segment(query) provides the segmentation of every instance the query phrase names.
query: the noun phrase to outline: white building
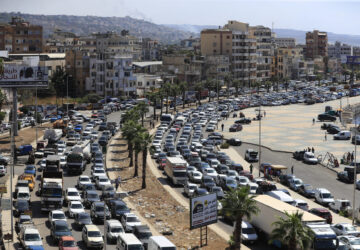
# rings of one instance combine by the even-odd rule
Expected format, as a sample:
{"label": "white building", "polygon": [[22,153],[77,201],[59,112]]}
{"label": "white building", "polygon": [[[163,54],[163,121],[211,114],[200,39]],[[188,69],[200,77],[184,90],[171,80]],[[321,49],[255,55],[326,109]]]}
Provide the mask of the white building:
{"label": "white building", "polygon": [[274,41],[277,47],[284,48],[294,48],[296,44],[296,42],[295,38],[274,38]]}
{"label": "white building", "polygon": [[160,76],[147,74],[137,73],[138,74],[134,74],[134,76],[136,79],[136,91],[137,97],[144,97],[148,91],[149,92],[150,92],[156,89],[158,89],[162,87],[163,80],[162,80]]}
{"label": "white building", "polygon": [[336,58],[340,59],[343,56],[351,56],[352,54],[352,46],[345,44],[341,44],[341,43],[337,41],[335,44],[331,45],[328,46],[328,56],[331,58]]}

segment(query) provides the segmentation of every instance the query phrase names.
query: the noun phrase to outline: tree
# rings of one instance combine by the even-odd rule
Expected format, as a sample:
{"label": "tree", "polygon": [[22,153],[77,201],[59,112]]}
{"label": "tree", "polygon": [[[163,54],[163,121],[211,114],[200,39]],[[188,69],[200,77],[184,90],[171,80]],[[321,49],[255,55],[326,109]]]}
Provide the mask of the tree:
{"label": "tree", "polygon": [[140,120],[140,115],[138,111],[135,109],[130,109],[132,110],[128,110],[125,114],[122,115],[122,120],[124,123],[131,120],[131,121],[138,122],[139,118]]}
{"label": "tree", "polygon": [[0,110],[2,110],[3,105],[7,102],[7,98],[6,93],[5,95],[1,89],[0,90]]}
{"label": "tree", "polygon": [[234,80],[232,83],[232,85],[235,89],[236,93],[235,91],[235,97],[238,97],[239,88],[241,84],[241,81],[239,80]]}
{"label": "tree", "polygon": [[248,187],[240,187],[236,189],[232,189],[226,193],[222,203],[223,207],[222,210],[222,214],[233,221],[235,221],[235,226],[233,234],[234,245],[231,246],[232,249],[241,249],[241,241],[242,221],[244,217],[251,220],[251,216],[258,213],[260,209],[256,205],[256,201],[254,200],[254,196],[249,196],[250,188]]}
{"label": "tree", "polygon": [[139,113],[139,115],[141,118],[141,123],[143,127],[144,125],[144,117],[149,110],[148,105],[144,102],[140,102],[135,106],[135,110]]}
{"label": "tree", "polygon": [[182,95],[183,110],[184,108],[185,110],[185,96],[186,92],[188,89],[188,83],[186,82],[180,82],[179,85],[179,89]]}
{"label": "tree", "polygon": [[302,221],[303,213],[299,213],[297,210],[296,213],[290,214],[285,210],[286,218],[279,217],[279,220],[273,223],[273,226],[276,228],[272,231],[270,243],[274,241],[274,240],[278,240],[288,247],[288,249],[294,250],[301,249],[308,249],[312,243],[314,235],[311,229],[303,225]]}
{"label": "tree", "polygon": [[201,82],[199,82],[195,84],[195,91],[197,92],[198,102],[200,106],[201,104],[201,91],[203,90],[203,86]]}
{"label": "tree", "polygon": [[270,87],[271,89],[272,83],[270,81],[266,81],[265,84],[266,90],[267,88],[267,93],[271,92],[270,91]]}
{"label": "tree", "polygon": [[159,93],[157,92],[150,92],[152,93],[147,93],[147,95],[150,101],[153,105],[153,119],[156,119],[156,110],[157,102],[159,97]]}
{"label": "tree", "polygon": [[213,79],[207,79],[205,82],[204,87],[208,89],[209,95],[209,102],[211,102],[211,92],[214,88],[215,85]]}
{"label": "tree", "polygon": [[171,84],[167,82],[167,83],[164,84],[164,90],[166,97],[166,113],[168,113],[169,103],[169,97],[171,94]]}
{"label": "tree", "polygon": [[146,175],[147,157],[150,144],[151,146],[152,138],[152,137],[147,131],[140,134],[141,142],[141,149],[143,154],[142,157],[142,189],[145,189],[146,187]]}
{"label": "tree", "polygon": [[175,84],[171,86],[171,93],[173,97],[174,112],[176,113],[176,106],[177,100],[177,96],[180,90],[178,85],[176,84]]}
{"label": "tree", "polygon": [[225,80],[227,87],[227,98],[229,98],[230,90],[230,86],[232,86],[232,79],[233,81],[232,76],[230,73],[225,76]]}
{"label": "tree", "polygon": [[142,150],[142,133],[146,132],[146,129],[142,127],[137,126],[137,130],[135,133],[135,135],[132,142],[134,146],[135,156],[135,164],[134,177],[137,177],[138,175],[138,155]]}
{"label": "tree", "polygon": [[134,139],[136,136],[136,132],[138,131],[137,126],[140,126],[133,120],[129,120],[127,121],[126,121],[122,129],[122,136],[127,140],[129,153],[128,157],[130,157],[130,162],[129,166],[133,166],[133,143]]}
{"label": "tree", "polygon": [[51,77],[51,82],[54,84],[54,88],[56,92],[56,95],[59,96],[64,97],[66,93],[66,87],[67,89],[66,82],[66,73],[64,69],[64,68],[61,67],[56,70]]}

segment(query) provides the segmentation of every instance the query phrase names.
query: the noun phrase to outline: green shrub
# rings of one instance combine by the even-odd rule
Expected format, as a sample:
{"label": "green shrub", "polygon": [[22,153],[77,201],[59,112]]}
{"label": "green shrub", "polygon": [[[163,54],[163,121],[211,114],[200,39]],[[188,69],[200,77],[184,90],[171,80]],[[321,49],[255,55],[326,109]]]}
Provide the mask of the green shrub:
{"label": "green shrub", "polygon": [[231,146],[227,143],[222,143],[224,144],[221,144],[220,148],[223,149],[227,149]]}

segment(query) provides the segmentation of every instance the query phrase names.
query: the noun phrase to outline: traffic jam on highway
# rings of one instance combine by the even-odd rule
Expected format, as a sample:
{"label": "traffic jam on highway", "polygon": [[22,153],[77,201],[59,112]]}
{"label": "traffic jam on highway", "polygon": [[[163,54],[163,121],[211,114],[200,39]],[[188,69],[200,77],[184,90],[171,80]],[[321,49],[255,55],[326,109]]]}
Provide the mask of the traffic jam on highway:
{"label": "traffic jam on highway", "polygon": [[[285,211],[292,211],[296,209],[304,213],[303,220],[315,234],[313,249],[352,249],[356,245],[360,245],[360,232],[349,222],[332,224],[332,215],[329,209],[333,212],[339,213],[345,216],[353,211],[349,200],[344,199],[335,199],[325,187],[314,188],[313,185],[305,183],[294,175],[286,173],[287,166],[277,165],[269,163],[261,163],[260,170],[265,177],[255,179],[251,171],[247,170],[240,164],[232,160],[221,148],[226,144],[230,146],[239,146],[243,143],[237,138],[224,138],[221,132],[216,132],[220,127],[221,121],[229,116],[241,118],[235,121],[237,125],[244,126],[252,121],[262,119],[262,117],[256,117],[252,119],[245,117],[240,111],[242,103],[241,99],[234,98],[206,104],[173,115],[164,113],[161,117],[161,124],[157,127],[152,144],[154,151],[152,157],[174,188],[178,190],[182,187],[181,192],[184,196],[189,198],[212,193],[216,193],[218,199],[219,223],[231,223],[231,220],[221,213],[221,201],[224,197],[227,190],[238,187],[249,186],[251,194],[257,195],[255,199],[261,211],[258,215],[254,215],[250,221],[243,221],[242,225],[243,229],[241,237],[244,242],[253,243],[260,239],[265,241],[266,237],[259,237],[258,234],[268,236],[272,231],[272,224],[277,220],[278,216],[283,216]],[[309,164],[317,164],[317,160],[310,151],[300,153],[301,157],[294,154],[294,158]],[[249,163],[258,162],[258,152],[251,148],[247,148],[244,157]],[[304,199],[295,199],[290,196],[290,192],[286,188],[278,189],[275,180],[279,183],[302,195]],[[310,209],[307,200],[314,199],[318,206]],[[228,132],[242,131],[240,129],[234,130],[232,125]]]}
{"label": "traffic jam on highway", "polygon": [[114,104],[105,106],[96,112],[92,112],[91,116],[75,110],[69,110],[69,116],[53,121],[52,128],[45,130],[43,140],[37,141],[36,150],[33,155],[32,145],[22,145],[17,152],[18,157],[30,155],[27,161],[33,161],[33,164],[26,164],[23,173],[19,174],[15,189],[13,193],[14,202],[15,230],[17,232],[20,245],[26,249],[88,249],[92,248],[101,249],[106,245],[107,249],[165,249],[177,249],[165,236],[153,236],[148,226],[139,219],[131,210],[123,199],[124,193],[118,192],[114,186],[117,181],[109,179],[105,164],[105,155],[109,141],[119,130],[119,122],[120,118],[119,105]]}

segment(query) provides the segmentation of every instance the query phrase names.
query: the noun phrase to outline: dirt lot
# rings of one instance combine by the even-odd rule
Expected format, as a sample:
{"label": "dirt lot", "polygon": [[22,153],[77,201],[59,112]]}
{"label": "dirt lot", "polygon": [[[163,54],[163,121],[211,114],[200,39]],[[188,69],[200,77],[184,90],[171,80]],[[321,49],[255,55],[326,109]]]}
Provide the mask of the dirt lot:
{"label": "dirt lot", "polygon": [[[113,153],[111,161],[116,169],[115,176],[120,175],[123,181],[121,189],[130,193],[129,200],[136,206],[136,210],[150,222],[160,233],[164,231],[170,231],[174,234],[167,237],[179,248],[191,249],[198,247],[200,242],[200,228],[190,231],[189,226],[189,211],[179,204],[163,187],[159,180],[147,169],[147,188],[144,190],[141,189],[142,175],[142,157],[139,153],[139,177],[133,179],[134,167],[129,167],[129,161],[127,148],[125,140],[117,139],[110,149]],[[210,229],[208,231],[208,246],[201,249],[226,249],[227,243]]]}

